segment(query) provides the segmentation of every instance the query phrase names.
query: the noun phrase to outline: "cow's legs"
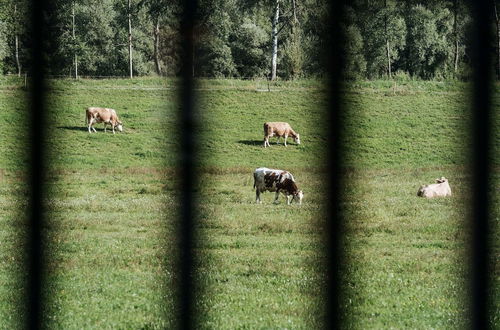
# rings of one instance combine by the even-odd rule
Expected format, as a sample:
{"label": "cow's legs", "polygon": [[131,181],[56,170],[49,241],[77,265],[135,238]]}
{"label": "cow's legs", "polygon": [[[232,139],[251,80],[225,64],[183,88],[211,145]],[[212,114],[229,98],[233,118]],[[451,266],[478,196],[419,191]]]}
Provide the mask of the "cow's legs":
{"label": "cow's legs", "polygon": [[287,145],[287,143],[286,143],[288,136],[289,135],[285,134],[284,138],[284,142],[285,148]]}
{"label": "cow's legs", "polygon": [[257,187],[256,192],[256,203],[261,203],[260,195],[260,191]]}
{"label": "cow's legs", "polygon": [[92,133],[91,129],[92,130],[95,132],[95,128],[93,126],[94,122],[94,118],[90,118],[89,120],[88,129],[89,133]]}
{"label": "cow's legs", "polygon": [[287,201],[287,205],[290,205],[291,203],[291,201],[293,197],[292,195],[287,195],[286,197]]}
{"label": "cow's legs", "polygon": [[279,136],[278,135],[276,144],[279,144],[279,139],[280,141],[281,136]]}
{"label": "cow's legs", "polygon": [[115,128],[114,124],[111,124],[112,128],[113,134],[115,134]]}
{"label": "cow's legs", "polygon": [[104,122],[104,131],[106,134],[107,125],[108,124]]}
{"label": "cow's legs", "polygon": [[273,203],[276,203],[274,204],[278,203],[279,193],[279,191],[276,191],[275,198]]}
{"label": "cow's legs", "polygon": [[267,137],[265,137],[264,140],[264,149],[268,144],[269,146],[269,140],[268,142],[269,138]]}

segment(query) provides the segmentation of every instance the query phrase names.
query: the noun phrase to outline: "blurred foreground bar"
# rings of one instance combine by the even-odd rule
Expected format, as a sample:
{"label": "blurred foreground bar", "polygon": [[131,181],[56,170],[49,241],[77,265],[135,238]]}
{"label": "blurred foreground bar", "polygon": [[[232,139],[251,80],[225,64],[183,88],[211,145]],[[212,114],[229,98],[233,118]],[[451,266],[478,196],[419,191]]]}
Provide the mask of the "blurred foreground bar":
{"label": "blurred foreground bar", "polygon": [[328,185],[330,198],[326,206],[327,249],[326,253],[327,265],[326,312],[325,329],[336,329],[342,327],[341,308],[340,309],[341,289],[340,280],[343,261],[340,243],[342,239],[343,216],[340,211],[341,199],[341,188],[343,183],[342,172],[342,123],[342,112],[346,110],[342,108],[342,94],[341,90],[343,77],[344,60],[342,57],[345,41],[341,24],[343,17],[344,1],[331,0],[329,8],[329,29],[324,37],[327,45],[323,59],[328,63],[329,77],[329,94],[326,118],[328,118],[327,130],[329,133],[327,155],[327,167],[329,175]]}
{"label": "blurred foreground bar", "polygon": [[48,1],[42,0],[32,0],[31,5],[31,33],[32,37],[31,54],[31,72],[30,89],[28,141],[30,166],[28,178],[29,200],[28,222],[26,240],[26,267],[28,276],[26,285],[27,291],[25,295],[26,303],[26,328],[35,329],[41,328],[43,320],[42,312],[43,308],[41,290],[43,283],[43,248],[41,231],[44,218],[44,171],[46,167],[45,161],[44,130],[46,121],[45,116],[45,83],[44,79],[45,65],[43,50],[45,37],[43,19],[43,13]]}
{"label": "blurred foreground bar", "polygon": [[488,0],[471,1],[473,12],[474,25],[472,38],[474,55],[473,60],[473,86],[474,92],[472,102],[473,123],[472,142],[473,177],[472,181],[473,189],[472,210],[471,214],[472,244],[470,272],[471,276],[471,329],[489,329],[488,312],[490,297],[489,286],[490,282],[489,273],[489,231],[490,203],[489,188],[491,187],[490,162],[491,107],[493,62],[491,56],[491,48],[493,44],[492,24],[493,2]]}
{"label": "blurred foreground bar", "polygon": [[179,156],[179,167],[181,189],[180,202],[180,217],[179,222],[180,236],[178,249],[179,263],[179,282],[178,292],[179,328],[184,329],[190,329],[194,327],[193,302],[193,231],[194,219],[196,215],[194,199],[194,192],[196,180],[194,171],[195,161],[194,127],[195,122],[193,62],[194,50],[194,23],[197,0],[183,0],[182,4],[183,13],[181,23],[182,47],[182,54],[180,99],[181,103],[180,114],[180,133],[181,148]]}

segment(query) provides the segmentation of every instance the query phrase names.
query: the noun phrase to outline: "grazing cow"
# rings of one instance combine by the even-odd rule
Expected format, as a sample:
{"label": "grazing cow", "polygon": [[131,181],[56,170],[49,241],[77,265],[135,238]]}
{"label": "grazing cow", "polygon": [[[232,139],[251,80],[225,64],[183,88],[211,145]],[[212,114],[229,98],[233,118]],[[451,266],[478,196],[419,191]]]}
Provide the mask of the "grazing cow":
{"label": "grazing cow", "polygon": [[440,177],[442,178],[436,179],[436,184],[425,185],[421,186],[417,192],[417,196],[429,198],[438,197],[451,196],[451,189],[448,183],[448,180],[444,177]]}
{"label": "grazing cow", "polygon": [[269,142],[269,138],[273,136],[277,136],[277,143],[278,145],[280,137],[284,137],[284,145],[287,146],[287,143],[286,143],[288,136],[291,136],[297,144],[300,144],[300,138],[299,134],[294,131],[288,123],[284,122],[266,122],[264,125],[264,147],[270,146]]}
{"label": "grazing cow", "polygon": [[272,192],[276,192],[274,203],[277,203],[280,191],[286,196],[287,204],[290,205],[292,201],[294,201],[301,205],[303,197],[303,192],[298,189],[292,174],[286,171],[266,168],[257,168],[254,173],[254,187],[256,190],[256,203],[261,203],[260,196],[261,192],[269,191]]}
{"label": "grazing cow", "polygon": [[115,134],[115,128],[117,128],[121,133],[123,130],[122,122],[119,119],[114,109],[106,108],[94,107],[90,107],[86,109],[86,121],[88,128],[89,133],[92,133],[91,129],[96,132],[95,128],[92,126],[96,123],[104,123],[104,130],[106,133],[106,128],[108,124],[112,126],[113,134]]}

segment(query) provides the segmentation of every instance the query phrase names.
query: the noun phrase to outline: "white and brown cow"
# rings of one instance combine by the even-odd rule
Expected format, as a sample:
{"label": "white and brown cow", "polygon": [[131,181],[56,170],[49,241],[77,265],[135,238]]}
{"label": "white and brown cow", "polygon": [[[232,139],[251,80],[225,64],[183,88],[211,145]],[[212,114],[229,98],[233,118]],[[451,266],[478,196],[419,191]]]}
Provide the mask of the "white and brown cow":
{"label": "white and brown cow", "polygon": [[288,136],[291,136],[297,144],[300,144],[300,135],[294,131],[288,123],[284,122],[265,122],[264,125],[264,147],[270,146],[269,142],[269,138],[273,136],[277,136],[277,145],[280,138],[284,136],[284,145],[287,146],[287,140]]}
{"label": "white and brown cow", "polygon": [[435,180],[436,182],[435,184],[425,185],[421,186],[417,192],[417,196],[428,198],[439,197],[451,196],[451,189],[449,185],[448,180],[444,177],[442,177]]}
{"label": "white and brown cow", "polygon": [[256,203],[261,203],[260,194],[265,191],[276,192],[274,203],[277,203],[280,193],[283,193],[286,197],[288,206],[293,200],[299,204],[302,204],[303,193],[300,189],[299,191],[292,173],[282,170],[264,168],[257,168],[254,172],[254,187],[256,190]]}
{"label": "white and brown cow", "polygon": [[95,128],[92,126],[96,123],[104,123],[104,131],[106,132],[107,125],[111,125],[113,133],[114,135],[116,127],[121,133],[123,130],[122,122],[120,121],[116,112],[114,109],[97,107],[90,107],[86,109],[86,121],[88,128],[89,133],[92,133],[92,130],[96,132]]}

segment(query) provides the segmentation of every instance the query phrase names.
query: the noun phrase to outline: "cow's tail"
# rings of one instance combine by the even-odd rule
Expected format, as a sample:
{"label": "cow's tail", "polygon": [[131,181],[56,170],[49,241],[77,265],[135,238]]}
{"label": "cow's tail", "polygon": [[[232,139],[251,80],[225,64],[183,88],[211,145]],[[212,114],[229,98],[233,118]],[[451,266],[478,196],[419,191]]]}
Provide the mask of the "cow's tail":
{"label": "cow's tail", "polygon": [[257,189],[256,188],[257,175],[255,172],[254,174],[254,182],[253,189]]}
{"label": "cow's tail", "polygon": [[85,114],[85,122],[87,126],[89,123],[88,112],[89,114],[88,109],[86,109]]}

